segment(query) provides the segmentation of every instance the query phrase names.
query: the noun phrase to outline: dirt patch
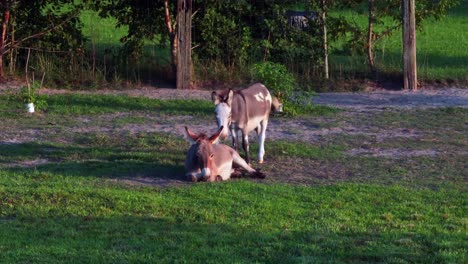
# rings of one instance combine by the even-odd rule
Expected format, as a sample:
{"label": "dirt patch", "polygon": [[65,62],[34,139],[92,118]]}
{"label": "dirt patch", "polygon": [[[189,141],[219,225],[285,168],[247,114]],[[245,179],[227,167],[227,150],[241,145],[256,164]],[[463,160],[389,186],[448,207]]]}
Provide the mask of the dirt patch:
{"label": "dirt patch", "polygon": [[394,149],[384,149],[380,148],[364,149],[361,148],[357,149],[352,149],[346,152],[346,154],[354,156],[369,156],[376,157],[397,158],[406,157],[427,156],[435,156],[439,154],[439,151],[430,149],[420,150],[416,150]]}
{"label": "dirt patch", "polygon": [[55,89],[41,89],[38,93],[45,94],[68,94],[72,93],[85,94],[93,94],[116,95],[123,95],[137,97],[143,97],[155,99],[190,99],[211,100],[211,91],[205,90],[180,90],[168,88],[142,87],[138,89],[124,90],[110,90],[104,89],[105,90],[88,91],[75,91]]}
{"label": "dirt patch", "polygon": [[400,108],[412,108],[457,107],[468,107],[468,89],[450,88],[444,89],[424,89],[416,91],[396,91],[380,90],[369,92],[343,93],[323,93],[311,99],[314,103],[319,104],[333,106],[340,108],[359,110],[371,109]]}

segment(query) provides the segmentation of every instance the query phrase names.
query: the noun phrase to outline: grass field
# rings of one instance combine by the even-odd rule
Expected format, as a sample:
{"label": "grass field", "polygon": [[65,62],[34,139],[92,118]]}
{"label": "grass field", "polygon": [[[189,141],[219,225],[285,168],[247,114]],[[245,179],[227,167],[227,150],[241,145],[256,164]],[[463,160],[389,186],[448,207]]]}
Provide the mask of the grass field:
{"label": "grass field", "polygon": [[[1,96],[0,115],[2,130],[0,137],[0,259],[2,263],[133,263],[137,262],[180,263],[345,263],[354,262],[407,263],[467,263],[468,208],[466,155],[467,139],[466,135],[467,109],[451,108],[372,112],[336,111],[323,116],[303,116],[297,119],[274,117],[273,122],[283,123],[297,121],[315,130],[354,126],[357,133],[326,133],[317,141],[292,141],[284,139],[267,142],[266,164],[259,166],[268,175],[265,180],[243,179],[210,184],[206,183],[191,184],[183,179],[183,165],[188,143],[177,129],[178,125],[214,126],[212,105],[205,101],[169,101],[121,96],[91,95],[52,95],[43,97],[48,103],[48,110],[27,116],[10,97]],[[398,149],[404,152],[432,150],[437,154],[414,156],[371,156],[350,154],[355,148],[378,149],[382,152]],[[410,136],[384,136],[389,131],[407,131]],[[180,104],[189,105],[193,112]],[[377,139],[372,131],[382,136]]]}

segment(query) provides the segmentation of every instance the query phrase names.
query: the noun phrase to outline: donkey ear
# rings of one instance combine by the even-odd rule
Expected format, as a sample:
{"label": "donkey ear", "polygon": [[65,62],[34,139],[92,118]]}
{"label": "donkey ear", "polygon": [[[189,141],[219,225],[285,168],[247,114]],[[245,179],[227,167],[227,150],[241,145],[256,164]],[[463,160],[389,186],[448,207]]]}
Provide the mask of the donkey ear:
{"label": "donkey ear", "polygon": [[220,97],[216,91],[213,91],[211,95],[212,101],[215,105],[219,104],[221,100]]}
{"label": "donkey ear", "polygon": [[233,97],[234,95],[234,91],[231,89],[230,88],[227,96],[225,100],[228,105],[231,106],[232,106]]}
{"label": "donkey ear", "polygon": [[221,126],[216,133],[212,135],[209,139],[209,141],[211,144],[215,144],[218,143],[219,139],[219,137],[224,127],[222,126]]}
{"label": "donkey ear", "polygon": [[188,127],[185,126],[186,133],[189,141],[191,145],[195,144],[195,143],[198,138],[198,136],[191,131],[190,131]]}

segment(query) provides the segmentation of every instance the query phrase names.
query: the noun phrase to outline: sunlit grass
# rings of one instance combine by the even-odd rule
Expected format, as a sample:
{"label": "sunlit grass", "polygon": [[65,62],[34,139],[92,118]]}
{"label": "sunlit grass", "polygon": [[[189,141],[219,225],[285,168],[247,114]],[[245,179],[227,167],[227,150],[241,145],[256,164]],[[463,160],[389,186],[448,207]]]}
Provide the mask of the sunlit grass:
{"label": "sunlit grass", "polygon": [[399,187],[382,187],[371,185],[345,185],[306,187],[277,184],[266,185],[242,181],[219,184],[204,184],[175,188],[139,188],[116,185],[91,177],[70,177],[39,172],[21,173],[5,173],[0,171],[0,199],[2,203],[0,214],[0,256],[5,262],[32,261],[46,261],[50,263],[66,261],[79,262],[151,261],[166,262],[182,261],[195,262],[249,262],[253,261],[295,263],[305,260],[321,263],[335,261],[391,262],[396,261],[427,262],[463,262],[467,257],[464,238],[466,231],[464,221],[467,195],[450,191],[410,190]]}
{"label": "sunlit grass", "polygon": [[[382,113],[365,117],[358,115],[352,118],[346,112],[333,112],[334,122],[317,119],[312,114],[295,120],[326,128],[340,127],[341,117],[351,124],[384,129],[417,129],[427,138],[443,141],[432,144],[447,151],[438,156],[418,157],[379,157],[349,156],[347,150],[365,145],[384,149],[404,146],[407,150],[427,145],[418,138],[402,141],[399,137],[378,141],[370,135],[353,136],[341,133],[322,136],[319,142],[276,140],[267,140],[266,164],[253,164],[269,175],[263,180],[245,178],[218,183],[190,183],[184,179],[184,162],[189,143],[178,133],[122,130],[121,125],[143,126],[155,120],[170,126],[176,117],[192,116],[190,123],[213,117],[213,105],[208,101],[175,100],[171,101],[123,96],[93,95],[53,95],[44,97],[49,107],[33,115],[24,114],[12,97],[1,97],[2,139],[0,147],[0,262],[9,263],[34,262],[58,263],[175,262],[206,263],[290,263],[371,262],[464,263],[468,257],[466,240],[468,211],[467,205],[465,156],[452,150],[462,150],[467,141],[462,132],[466,111],[460,108]],[[303,175],[303,179],[296,180],[293,170]],[[251,152],[256,153],[257,143],[253,142]],[[318,177],[326,169],[329,177]],[[93,129],[81,131],[80,127]]]}
{"label": "sunlit grass", "polygon": [[[47,103],[45,107],[39,110],[50,115],[68,115],[99,114],[123,111],[146,111],[170,114],[188,114],[197,116],[212,114],[213,110],[213,106],[211,102],[207,100],[183,100],[179,99],[169,100],[152,99],[143,97],[117,96],[111,95],[84,95],[75,94],[71,95],[40,95],[39,98]],[[22,111],[25,106],[14,96],[1,96],[3,104],[0,107],[0,116],[18,117],[26,112]]]}

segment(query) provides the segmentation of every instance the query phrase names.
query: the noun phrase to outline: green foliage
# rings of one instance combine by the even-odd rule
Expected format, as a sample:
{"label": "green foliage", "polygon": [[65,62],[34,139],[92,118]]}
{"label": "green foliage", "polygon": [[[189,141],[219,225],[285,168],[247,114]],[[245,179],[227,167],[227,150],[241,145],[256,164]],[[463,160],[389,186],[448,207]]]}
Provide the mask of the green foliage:
{"label": "green foliage", "polygon": [[[373,31],[373,41],[376,42],[385,37],[388,37],[400,29],[402,25],[401,10],[401,0],[384,0],[374,2]],[[349,5],[354,11],[367,18],[356,21],[351,21],[346,24],[346,30],[350,36],[344,49],[362,54],[366,51],[368,28],[368,19],[369,13],[368,0],[358,0]],[[424,0],[420,1],[416,1],[416,11],[415,16],[417,29],[421,31],[424,25],[423,21],[430,18],[438,20],[444,17],[450,9],[460,4],[460,0],[443,0],[437,1]]]}
{"label": "green foliage", "polygon": [[[62,0],[49,0],[45,1],[13,1],[10,7],[11,11],[10,26],[8,33],[10,40],[13,39],[20,42],[14,43],[17,45],[43,50],[70,51],[82,48],[84,39],[81,32],[81,24],[78,17],[79,11],[83,8],[83,4]],[[24,54],[26,50],[18,50],[19,55]],[[30,37],[36,34],[43,34],[31,39]],[[50,29],[54,29],[51,31],[46,31]]]}
{"label": "green foliage", "polygon": [[265,84],[272,93],[275,96],[283,103],[283,107],[285,114],[294,116],[308,114],[326,114],[336,112],[335,108],[324,106],[316,106],[312,104],[311,98],[316,93],[309,91],[300,91],[295,78],[293,74],[289,72],[285,66],[277,63],[267,61],[265,62],[254,64],[251,69],[251,73],[253,80]]}
{"label": "green foliage", "polygon": [[288,25],[286,11],[299,1],[264,1],[260,2],[242,1],[228,1],[221,4],[216,1],[204,1],[203,5],[195,6],[199,12],[194,18],[194,31],[193,36],[195,45],[199,47],[195,51],[197,57],[201,60],[222,60],[229,65],[243,66],[245,62],[253,63],[264,60],[268,60],[285,64],[290,64],[295,61],[319,61],[321,37],[317,25],[318,21],[309,21],[309,27],[304,30],[293,28]]}
{"label": "green foliage", "polygon": [[195,46],[197,40],[202,39],[203,41],[202,46],[197,54],[199,58],[223,61],[227,65],[244,65],[248,58],[249,49],[252,44],[251,28],[237,20],[229,17],[214,8],[209,8],[206,12],[200,22],[200,27],[204,30],[200,32],[200,37],[195,36]]}
{"label": "green foliage", "polygon": [[[138,82],[171,79],[169,37],[164,18],[163,1],[130,1],[126,0],[110,1],[71,1],[58,0],[36,1],[9,1],[11,8],[11,17],[6,46],[5,67],[10,65],[17,71],[23,71],[28,47],[33,48],[30,64],[38,76],[47,73],[46,85],[68,88],[96,89],[112,82],[112,87],[123,87],[131,83],[126,80]],[[295,76],[302,90],[318,89],[314,85],[321,81],[323,49],[320,19],[309,21],[309,27],[301,31],[288,25],[286,10],[321,11],[320,1],[285,1],[281,0],[261,1],[208,1],[193,1],[193,45],[194,69],[199,77],[210,80],[198,80],[201,84],[228,81],[240,85],[248,82],[248,70],[252,64],[269,61],[282,64]],[[417,25],[421,31],[418,36],[418,71],[423,79],[452,79],[466,81],[464,58],[467,52],[460,46],[463,41],[463,15],[466,10],[466,1],[452,0],[418,0],[416,13]],[[359,79],[371,77],[362,57],[365,47],[368,13],[368,0],[327,1],[328,13],[327,21],[330,57],[330,74],[332,79]],[[393,74],[401,69],[401,42],[398,35],[401,13],[399,0],[375,1],[374,33],[376,65],[384,74]],[[458,14],[450,18],[457,20],[454,25],[439,24],[450,9]],[[104,27],[101,18],[105,17],[107,40],[92,35]],[[55,25],[60,25],[54,31],[28,40],[28,36],[41,32]],[[169,1],[172,24],[177,13],[175,1]],[[26,39],[14,46],[8,43],[12,39],[19,40]],[[454,9],[461,2],[461,7]]]}
{"label": "green foliage", "polygon": [[43,110],[47,108],[47,101],[43,98],[45,97],[37,95],[36,91],[40,88],[40,82],[36,81],[34,81],[28,86],[22,86],[19,91],[17,96],[22,103],[25,104],[34,103],[36,109],[40,109]]}
{"label": "green foliage", "polygon": [[[164,22],[164,8],[163,1],[154,1],[150,0],[138,1],[119,0],[117,1],[98,1],[93,4],[93,9],[97,11],[102,18],[115,18],[117,21],[116,26],[119,28],[129,28],[126,35],[119,40],[124,44],[121,56],[125,56],[129,59],[134,60],[141,58],[143,51],[145,41],[154,40],[159,44],[165,44],[169,39],[169,35]],[[171,5],[170,8],[172,23],[176,22],[174,19],[176,10],[173,1],[169,1]]]}
{"label": "green foliage", "polygon": [[285,101],[289,100],[292,95],[292,93],[297,87],[296,81],[293,75],[289,72],[285,66],[278,63],[270,62],[268,61],[255,64],[252,67],[252,76],[254,80],[262,83],[268,87],[274,96],[278,97],[281,101]]}
{"label": "green foliage", "polygon": [[252,77],[255,81],[263,83],[272,92],[273,96],[276,96],[283,104],[284,113],[291,115],[305,114],[314,112],[319,108],[324,108],[322,107],[314,107],[310,99],[313,94],[312,92],[299,91],[294,75],[290,73],[284,65],[277,63],[267,61],[267,62],[258,63],[253,65],[251,70],[252,74]]}

